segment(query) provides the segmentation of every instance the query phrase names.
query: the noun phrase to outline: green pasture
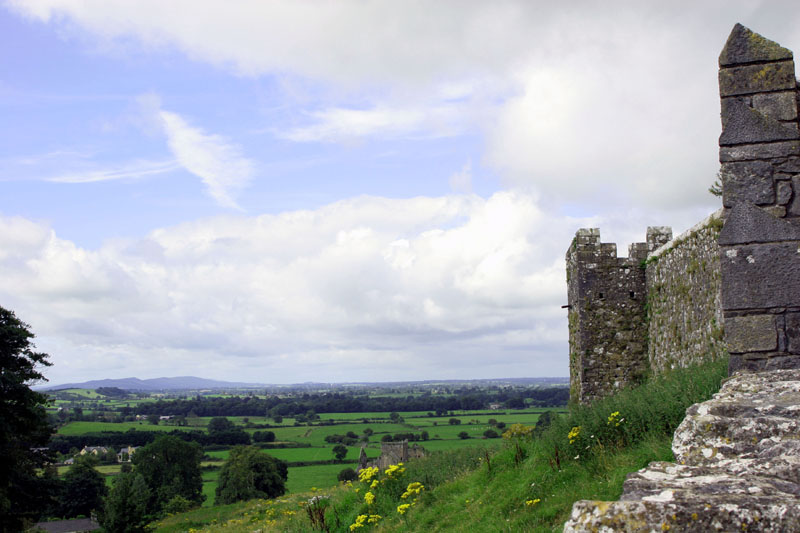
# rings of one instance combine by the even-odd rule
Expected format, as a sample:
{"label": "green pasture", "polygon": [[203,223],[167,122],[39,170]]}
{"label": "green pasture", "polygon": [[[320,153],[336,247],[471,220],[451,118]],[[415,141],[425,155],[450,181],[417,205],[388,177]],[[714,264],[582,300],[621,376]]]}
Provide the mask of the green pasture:
{"label": "green pasture", "polygon": [[95,422],[78,421],[71,422],[59,428],[57,433],[62,435],[71,436],[104,431],[123,432],[127,431],[131,429],[146,431],[170,431],[176,429],[182,430],[198,429],[194,428],[164,425],[152,425],[145,421],[116,423],[110,422]]}
{"label": "green pasture", "polygon": [[219,470],[208,470],[202,472],[203,487],[202,492],[206,497],[206,498],[203,504],[204,507],[213,506],[214,502],[216,488],[218,483],[219,475]]}
{"label": "green pasture", "polygon": [[105,398],[105,396],[98,394],[95,390],[91,389],[85,389],[76,388],[72,389],[63,389],[56,392],[62,393],[66,393],[90,399]]}
{"label": "green pasture", "polygon": [[[276,435],[276,440],[281,441],[292,441],[311,444],[313,446],[330,446],[330,444],[325,442],[324,438],[329,435],[338,434],[343,435],[351,431],[361,436],[365,428],[369,427],[375,432],[371,438],[372,441],[379,440],[381,435],[387,433],[396,433],[413,431],[405,425],[391,423],[371,424],[362,424],[344,424],[329,426],[299,426],[276,428],[271,429]],[[378,435],[377,440],[375,435]]]}
{"label": "green pasture", "polygon": [[[324,461],[334,459],[332,451],[334,444],[330,444],[324,447],[266,449],[262,451],[274,457],[289,462],[320,461]],[[229,454],[229,450],[211,450],[204,453],[215,460],[222,461],[227,460]],[[348,460],[356,461],[360,454],[360,446],[351,446],[345,459]],[[372,444],[375,447],[367,447],[366,452],[368,457],[373,458],[380,455],[380,450],[379,445]]]}
{"label": "green pasture", "polygon": [[322,489],[328,488],[338,484],[337,476],[340,471],[346,468],[356,468],[357,464],[351,464],[317,465],[298,467],[290,467],[288,472],[287,489],[288,494],[307,491],[313,488]]}

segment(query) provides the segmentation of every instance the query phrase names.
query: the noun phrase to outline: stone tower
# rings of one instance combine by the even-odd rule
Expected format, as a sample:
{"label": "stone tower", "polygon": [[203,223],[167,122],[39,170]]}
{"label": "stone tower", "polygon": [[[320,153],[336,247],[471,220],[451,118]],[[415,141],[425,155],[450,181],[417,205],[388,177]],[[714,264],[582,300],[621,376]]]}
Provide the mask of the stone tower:
{"label": "stone tower", "polygon": [[639,379],[648,370],[647,331],[645,316],[646,286],[644,263],[649,253],[671,239],[671,228],[652,227],[647,229],[647,242],[631,244],[628,257],[617,257],[616,243],[601,243],[599,229],[579,229],[566,255],[567,270],[570,361],[570,400],[586,403],[607,395]]}

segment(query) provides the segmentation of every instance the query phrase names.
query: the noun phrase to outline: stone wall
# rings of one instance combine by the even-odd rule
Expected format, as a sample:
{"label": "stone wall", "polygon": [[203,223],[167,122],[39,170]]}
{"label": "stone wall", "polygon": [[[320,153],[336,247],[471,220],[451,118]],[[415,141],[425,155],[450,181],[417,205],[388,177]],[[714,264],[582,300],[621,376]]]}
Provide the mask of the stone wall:
{"label": "stone wall", "polygon": [[600,234],[597,228],[579,230],[567,253],[568,311],[570,342],[570,381],[572,401],[587,403],[613,393],[620,388],[635,383],[650,372],[660,373],[678,366],[683,367],[725,354],[721,300],[721,272],[717,240],[722,224],[723,211],[720,210],[675,239],[671,239],[671,230],[666,227],[652,227],[647,229],[647,242],[631,244],[628,257],[617,257],[616,244],[600,242]]}
{"label": "stone wall", "polygon": [[763,370],[800,367],[800,125],[798,121],[798,93],[792,52],[738,24],[734,28],[720,56],[719,82],[722,112],[722,133],[720,137],[720,159],[722,167],[723,204],[731,212],[720,236],[722,279],[722,302],[727,340],[731,354],[731,369]]}
{"label": "stone wall", "polygon": [[648,327],[648,360],[651,371],[657,374],[676,367],[684,367],[710,359],[715,359],[726,354],[726,348],[723,339],[723,321],[721,303],[721,279],[718,238],[722,225],[722,209],[647,256],[646,272],[647,298],[646,306]]}

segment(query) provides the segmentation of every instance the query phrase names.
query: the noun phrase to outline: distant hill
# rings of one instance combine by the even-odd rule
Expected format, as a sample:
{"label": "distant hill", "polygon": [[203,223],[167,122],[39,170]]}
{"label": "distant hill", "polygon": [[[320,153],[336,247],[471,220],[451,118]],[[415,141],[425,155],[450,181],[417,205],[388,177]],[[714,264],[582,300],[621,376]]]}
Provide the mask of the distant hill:
{"label": "distant hill", "polygon": [[261,384],[220,381],[188,376],[179,377],[162,377],[142,380],[134,377],[129,378],[93,380],[80,383],[70,383],[44,387],[38,390],[56,390],[73,388],[94,389],[102,387],[114,387],[125,390],[134,391],[190,390],[203,389],[257,388],[265,386]]}
{"label": "distant hill", "polygon": [[95,380],[78,383],[71,383],[39,387],[33,387],[37,390],[51,391],[75,388],[88,389],[97,389],[103,387],[113,387],[128,391],[160,391],[218,389],[246,389],[263,388],[289,390],[349,389],[366,387],[377,388],[385,388],[409,386],[428,386],[479,385],[483,386],[502,385],[533,386],[538,385],[543,387],[558,386],[568,386],[569,377],[504,378],[463,380],[431,380],[388,382],[367,382],[325,383],[309,382],[298,384],[284,385],[219,381],[189,376],[169,378],[165,377],[148,379],[131,378]]}

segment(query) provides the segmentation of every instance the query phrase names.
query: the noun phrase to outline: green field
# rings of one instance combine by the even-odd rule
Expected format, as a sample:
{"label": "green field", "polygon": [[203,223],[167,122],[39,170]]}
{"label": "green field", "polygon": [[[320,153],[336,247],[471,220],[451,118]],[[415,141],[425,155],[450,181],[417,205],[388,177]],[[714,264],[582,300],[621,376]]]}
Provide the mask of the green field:
{"label": "green field", "polygon": [[71,436],[104,431],[123,432],[127,431],[131,429],[146,431],[171,431],[177,429],[182,429],[187,430],[195,428],[161,425],[152,425],[144,421],[115,423],[111,422],[95,422],[78,421],[71,422],[59,428],[57,433],[63,435]]}
{"label": "green field", "polygon": [[[334,421],[334,425],[295,425],[295,419],[287,416],[279,426],[264,417],[226,417],[239,426],[246,424],[245,419],[254,424],[270,424],[278,442],[293,442],[306,444],[311,447],[265,449],[264,452],[289,463],[327,461],[334,459],[332,449],[335,444],[326,442],[325,437],[331,435],[344,435],[351,431],[361,438],[366,428],[373,430],[366,447],[367,457],[374,458],[380,455],[381,439],[388,434],[428,432],[429,440],[417,442],[429,452],[460,449],[480,445],[498,446],[502,439],[484,439],[484,432],[492,427],[499,434],[504,431],[487,423],[490,419],[510,425],[515,422],[533,426],[544,409],[528,409],[520,412],[508,411],[500,412],[488,410],[441,416],[429,416],[427,411],[401,412],[402,422],[391,422],[388,412],[335,413],[320,415],[320,419]],[[345,468],[354,467],[360,453],[360,444],[348,447],[347,464],[319,464],[304,466],[290,466],[287,487],[289,493],[308,491],[314,488],[322,490],[336,485],[339,472]],[[106,431],[124,432],[132,429],[140,431],[161,431],[205,429],[212,417],[195,417],[186,420],[190,425],[182,427],[164,424],[152,425],[145,421],[117,423],[105,422],[71,422],[59,428],[58,433],[67,436]],[[229,455],[229,449],[205,451],[209,460],[203,461],[203,492],[206,496],[204,507],[213,506],[220,468]],[[106,481],[110,486],[115,474],[119,473],[119,464],[97,467],[106,477]],[[89,391],[82,391],[87,400],[97,400]],[[139,400],[112,401],[116,404],[131,404]],[[471,437],[463,440],[457,436],[464,431]],[[264,431],[264,428],[248,428],[247,432]],[[460,420],[460,424],[449,424],[451,417]],[[67,467],[59,467],[59,473],[63,475]]]}
{"label": "green field", "polygon": [[290,467],[287,482],[287,489],[288,494],[307,491],[313,488],[322,489],[336,485],[338,483],[337,476],[340,471],[348,467],[355,468],[355,464],[336,464],[332,465],[319,465],[299,467]]}

